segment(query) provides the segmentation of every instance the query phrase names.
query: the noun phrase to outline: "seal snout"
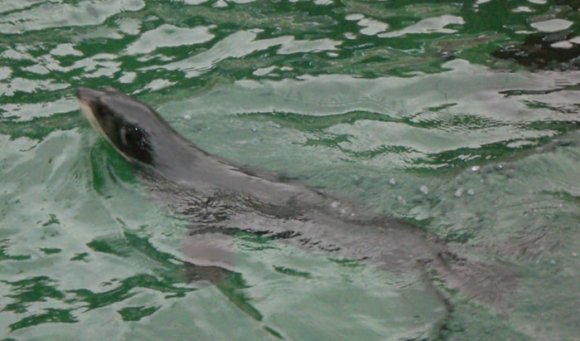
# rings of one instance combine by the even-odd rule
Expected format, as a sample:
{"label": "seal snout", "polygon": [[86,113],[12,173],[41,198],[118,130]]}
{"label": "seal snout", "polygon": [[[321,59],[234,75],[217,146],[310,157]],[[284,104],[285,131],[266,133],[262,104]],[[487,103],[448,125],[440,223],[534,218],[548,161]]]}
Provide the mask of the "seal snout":
{"label": "seal snout", "polygon": [[84,87],[79,87],[77,90],[76,95],[77,99],[82,102],[87,103],[91,103],[95,102],[100,95],[102,95],[102,91],[100,91]]}
{"label": "seal snout", "polygon": [[97,118],[97,110],[95,105],[97,102],[99,97],[103,94],[102,91],[92,89],[84,87],[80,87],[77,89],[76,96],[77,98],[83,113],[87,119],[94,128],[105,136],[104,132]]}

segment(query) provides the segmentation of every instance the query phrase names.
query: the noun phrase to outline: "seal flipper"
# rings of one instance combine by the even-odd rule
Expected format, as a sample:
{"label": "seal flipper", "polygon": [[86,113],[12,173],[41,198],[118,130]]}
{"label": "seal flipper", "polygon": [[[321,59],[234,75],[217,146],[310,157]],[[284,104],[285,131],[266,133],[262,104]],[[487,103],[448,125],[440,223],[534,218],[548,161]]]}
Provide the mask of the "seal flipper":
{"label": "seal flipper", "polygon": [[209,231],[205,230],[193,230],[182,244],[182,251],[188,262],[201,266],[218,267],[231,270],[233,267],[233,261],[235,246],[233,237],[231,235],[222,233],[220,230]]}
{"label": "seal flipper", "polygon": [[218,266],[213,266],[199,265],[189,262],[184,263],[185,272],[185,276],[188,283],[202,281],[211,283],[234,305],[253,319],[261,323],[263,319],[262,314],[253,306],[249,303],[250,299],[242,291],[248,287],[240,273],[235,272]]}
{"label": "seal flipper", "polygon": [[[185,262],[185,271],[187,282],[198,281],[207,281],[214,285],[231,303],[258,323],[263,324],[263,316],[261,312],[250,303],[250,299],[244,292],[248,287],[241,274],[232,270],[235,247],[233,235],[239,231],[235,229],[226,229],[212,228],[214,229],[193,228],[188,238],[183,244],[183,252],[189,260],[194,260],[195,263],[189,261]],[[266,325],[261,325],[267,332],[278,339],[284,339],[281,333]]]}

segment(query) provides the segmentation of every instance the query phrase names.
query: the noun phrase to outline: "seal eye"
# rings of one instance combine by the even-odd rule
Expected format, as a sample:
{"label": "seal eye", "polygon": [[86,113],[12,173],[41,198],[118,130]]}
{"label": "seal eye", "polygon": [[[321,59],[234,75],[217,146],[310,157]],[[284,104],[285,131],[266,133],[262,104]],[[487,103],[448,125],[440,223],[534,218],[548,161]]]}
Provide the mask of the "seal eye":
{"label": "seal eye", "polygon": [[143,130],[135,126],[128,125],[120,127],[119,131],[118,140],[123,153],[127,156],[149,164],[151,160],[151,149],[148,136]]}
{"label": "seal eye", "polygon": [[120,132],[120,138],[122,143],[125,147],[136,148],[143,148],[145,136],[144,132],[140,129],[134,126],[130,126],[126,127],[121,127]]}

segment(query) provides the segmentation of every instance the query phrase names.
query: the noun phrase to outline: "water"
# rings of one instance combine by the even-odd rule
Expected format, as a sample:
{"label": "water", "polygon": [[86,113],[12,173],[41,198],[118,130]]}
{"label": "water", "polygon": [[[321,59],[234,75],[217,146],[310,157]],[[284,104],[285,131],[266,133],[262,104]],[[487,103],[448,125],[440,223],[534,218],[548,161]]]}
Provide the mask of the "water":
{"label": "water", "polygon": [[[435,338],[454,340],[572,340],[580,335],[578,309],[580,261],[579,214],[580,193],[579,72],[573,58],[580,39],[578,1],[399,1],[373,2],[316,0],[312,1],[82,1],[0,0],[0,336],[16,340],[136,339],[179,339],[412,340]],[[126,163],[81,117],[73,93],[78,86],[113,86],[154,106],[174,127],[205,150],[238,163],[277,172],[356,200],[378,211],[411,221],[482,260],[509,264],[518,270],[518,284],[501,312],[446,290],[454,309],[450,314],[435,294],[417,277],[378,272],[367,265],[323,255],[314,255],[271,240],[245,234],[236,238],[235,276],[218,286],[187,281],[183,268],[183,249],[188,223],[152,203]],[[521,58],[502,60],[491,55],[499,48],[518,44],[535,32],[560,34],[549,53],[529,51]]]}

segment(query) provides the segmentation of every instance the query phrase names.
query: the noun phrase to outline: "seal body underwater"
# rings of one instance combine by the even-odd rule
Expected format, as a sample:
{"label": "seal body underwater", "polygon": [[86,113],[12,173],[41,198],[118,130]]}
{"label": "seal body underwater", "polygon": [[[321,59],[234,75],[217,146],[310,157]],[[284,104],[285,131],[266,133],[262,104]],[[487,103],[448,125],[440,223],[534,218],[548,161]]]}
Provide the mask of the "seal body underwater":
{"label": "seal body underwater", "polygon": [[151,189],[157,199],[178,214],[187,216],[192,222],[191,239],[202,238],[209,233],[217,234],[244,231],[264,235],[306,248],[330,253],[353,260],[361,260],[393,273],[417,272],[427,274],[435,272],[451,287],[460,289],[463,294],[494,306],[501,306],[505,295],[514,289],[516,276],[510,267],[497,264],[486,264],[469,261],[450,251],[448,246],[433,235],[400,220],[373,215],[360,208],[336,199],[299,183],[284,181],[274,176],[253,173],[202,150],[180,135],[149,106],[114,89],[97,90],[79,87],[77,95],[80,105],[89,121],[137,170],[145,186]]}

